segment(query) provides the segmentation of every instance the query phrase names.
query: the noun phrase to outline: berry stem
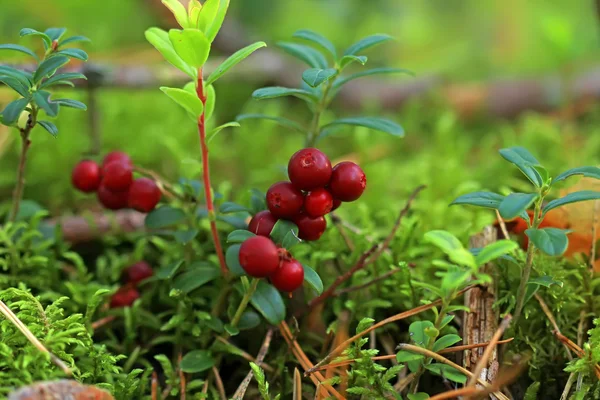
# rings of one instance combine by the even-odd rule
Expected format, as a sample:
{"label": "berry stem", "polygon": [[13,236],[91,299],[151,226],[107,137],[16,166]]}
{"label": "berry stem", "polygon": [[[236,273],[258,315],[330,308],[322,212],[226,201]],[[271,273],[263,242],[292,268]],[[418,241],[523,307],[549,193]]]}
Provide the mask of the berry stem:
{"label": "berry stem", "polygon": [[306,147],[314,147],[318,138],[320,134],[320,119],[323,112],[325,111],[329,104],[328,96],[333,84],[333,80],[330,80],[326,85],[322,93],[322,96],[318,105],[313,115],[313,118],[306,142]]}
{"label": "berry stem", "polygon": [[245,293],[239,306],[231,321],[231,326],[236,327],[240,320],[252,296],[256,290],[259,280],[258,278],[253,278],[249,288],[247,292]]}
{"label": "berry stem", "polygon": [[31,132],[37,121],[37,117],[38,109],[32,106],[26,126],[20,130],[22,145],[17,172],[17,180],[13,195],[12,205],[8,220],[10,222],[15,222],[23,195],[25,183],[25,171],[27,155],[31,142],[29,138]]}
{"label": "berry stem", "polygon": [[[209,152],[206,139],[205,116],[204,109],[198,120],[198,126],[202,156],[203,170],[203,181],[205,193],[206,204],[212,235],[222,274],[227,277],[228,271],[225,259],[216,224],[216,213],[214,207],[211,189],[211,185],[209,165]],[[204,107],[206,106],[206,95],[204,91],[203,72],[199,67],[196,91],[199,98],[202,102]]]}

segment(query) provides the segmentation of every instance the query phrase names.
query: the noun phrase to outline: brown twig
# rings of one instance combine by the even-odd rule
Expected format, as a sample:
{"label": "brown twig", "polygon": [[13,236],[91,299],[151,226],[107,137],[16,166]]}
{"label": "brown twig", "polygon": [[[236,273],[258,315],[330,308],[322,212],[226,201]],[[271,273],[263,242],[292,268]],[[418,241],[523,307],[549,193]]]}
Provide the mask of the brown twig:
{"label": "brown twig", "polygon": [[[538,293],[535,293],[534,295],[548,319],[550,321],[556,332],[560,332],[560,330],[556,321],[551,311],[545,302],[542,298]],[[571,351],[567,345],[563,343],[564,348],[565,347],[567,354],[568,359],[572,361],[573,357]]]}
{"label": "brown twig", "polygon": [[561,395],[560,400],[567,400],[569,394],[572,387],[576,380],[577,374],[574,372],[570,374],[564,389]]}
{"label": "brown twig", "polygon": [[22,198],[25,185],[25,170],[28,150],[29,150],[31,144],[30,135],[32,129],[36,123],[37,110],[33,110],[29,117],[26,128],[20,130],[22,140],[22,144],[18,167],[17,168],[17,179],[15,188],[13,194],[11,210],[7,221],[14,222],[16,219]]}
{"label": "brown twig", "polygon": [[[586,356],[584,350],[575,343],[558,331],[553,331],[558,340],[567,345],[572,351],[576,353],[578,357],[582,358]],[[598,379],[600,379],[600,365],[595,364],[594,371]]]}
{"label": "brown twig", "polygon": [[302,384],[301,380],[302,378],[300,373],[298,369],[294,368],[293,389],[293,399],[291,400],[302,400]]}
{"label": "brown twig", "polygon": [[334,225],[338,230],[342,238],[350,251],[354,251],[355,249],[354,243],[352,241],[349,237],[342,223],[340,218],[336,216],[334,216],[333,212],[331,215],[331,219]]}
{"label": "brown twig", "polygon": [[[256,359],[254,362],[259,366],[264,367],[263,361],[268,351],[272,339],[273,331],[272,329],[269,329],[264,339]],[[249,385],[252,379],[254,371],[250,370],[235,392],[232,400],[242,400]]]}
{"label": "brown twig", "polygon": [[96,330],[105,325],[111,322],[116,319],[116,316],[112,315],[100,319],[92,323],[91,326],[93,330]]}
{"label": "brown twig", "polygon": [[187,392],[186,385],[186,379],[185,374],[181,368],[180,366],[182,359],[182,355],[180,351],[178,358],[178,363],[179,367],[178,367],[180,382],[180,400],[186,400],[186,390]]}
{"label": "brown twig", "polygon": [[349,293],[363,289],[386,279],[396,273],[403,269],[397,268],[391,270],[380,276],[372,280],[360,285],[356,286],[349,287],[335,292],[331,297],[337,297],[341,295]]}
{"label": "brown twig", "polygon": [[220,376],[219,371],[214,365],[212,368],[213,377],[215,378],[215,381],[221,400],[227,400],[226,394],[223,382]]}
{"label": "brown twig", "polygon": [[495,211],[498,223],[500,227],[504,238],[509,240],[510,238],[504,219],[501,216],[498,210],[496,209]]}
{"label": "brown twig", "polygon": [[151,389],[151,399],[154,400],[158,400],[158,376],[156,372],[154,370],[152,374]]}
{"label": "brown twig", "polygon": [[474,386],[476,382],[476,378],[478,377],[488,361],[500,338],[510,323],[512,316],[510,315],[506,315],[503,320],[496,332],[490,341],[474,370],[473,375],[468,382],[468,386]]}
{"label": "brown twig", "polygon": [[159,174],[154,171],[141,167],[135,165],[134,170],[137,172],[150,178],[155,181],[155,182],[163,194],[169,198],[174,199],[178,197],[177,192],[173,186],[166,179],[162,178]]}

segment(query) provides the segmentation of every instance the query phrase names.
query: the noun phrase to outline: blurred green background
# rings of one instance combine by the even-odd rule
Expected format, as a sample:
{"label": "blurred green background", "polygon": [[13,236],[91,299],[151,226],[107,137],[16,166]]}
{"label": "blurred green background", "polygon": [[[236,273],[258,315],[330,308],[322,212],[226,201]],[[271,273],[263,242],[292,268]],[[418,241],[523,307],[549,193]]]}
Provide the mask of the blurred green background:
{"label": "blurred green background", "polygon": [[[568,79],[600,63],[598,44],[598,12],[594,1],[552,0],[446,0],[422,1],[377,0],[232,0],[228,19],[243,27],[248,35],[243,41],[264,40],[273,51],[277,40],[288,40],[296,30],[306,28],[319,31],[343,49],[366,34],[387,33],[398,39],[369,51],[369,66],[404,67],[416,72],[417,78],[396,75],[389,79],[400,83],[434,75],[456,84],[482,83],[508,77],[535,78],[551,73]],[[333,159],[352,157],[364,166],[369,183],[365,201],[355,207],[368,209],[376,220],[389,221],[414,187],[424,182],[429,188],[416,204],[428,227],[442,227],[462,233],[479,228],[485,218],[469,209],[447,209],[448,203],[459,194],[479,188],[502,190],[522,184],[517,175],[497,154],[498,148],[517,145],[528,147],[554,174],[572,166],[600,163],[600,109],[594,105],[575,118],[555,118],[527,111],[512,121],[486,116],[464,120],[438,90],[408,101],[400,108],[385,111],[371,103],[361,114],[386,116],[402,124],[407,134],[402,140],[360,128],[343,131],[319,144]],[[144,30],[151,26],[166,26],[159,0],[115,0],[93,1],[71,0],[0,0],[0,43],[19,42],[18,32],[23,26],[43,30],[52,26],[66,26],[71,34],[84,34],[93,40],[83,47],[90,52],[90,62],[134,65],[158,62],[158,58],[144,38]],[[158,90],[159,82],[152,88],[137,90],[122,88],[101,89],[97,96],[103,151],[121,149],[130,152],[135,162],[170,178],[198,176],[199,144],[194,125],[179,108]],[[246,121],[241,128],[225,131],[211,143],[212,170],[217,189],[243,199],[251,186],[264,190],[276,179],[285,179],[283,166],[303,142],[301,136],[266,122]],[[56,140],[38,128],[33,133],[25,196],[47,206],[55,216],[94,206],[94,198],[80,195],[70,188],[70,169],[90,147],[88,115],[79,111],[65,110],[57,123],[60,133]],[[257,83],[240,80],[224,80],[217,83],[217,102],[214,125],[230,121],[243,111],[285,115],[304,123],[308,115],[302,103],[292,100],[253,101],[250,96]],[[19,145],[17,133],[0,131],[0,201],[9,202],[15,179]],[[334,102],[332,113],[341,116],[357,114]],[[86,102],[85,91],[61,93]],[[20,61],[9,52],[2,52],[0,62]],[[0,90],[0,103],[9,100],[7,92]],[[342,209],[352,219],[353,207]],[[26,38],[20,43],[33,44],[35,39]]]}

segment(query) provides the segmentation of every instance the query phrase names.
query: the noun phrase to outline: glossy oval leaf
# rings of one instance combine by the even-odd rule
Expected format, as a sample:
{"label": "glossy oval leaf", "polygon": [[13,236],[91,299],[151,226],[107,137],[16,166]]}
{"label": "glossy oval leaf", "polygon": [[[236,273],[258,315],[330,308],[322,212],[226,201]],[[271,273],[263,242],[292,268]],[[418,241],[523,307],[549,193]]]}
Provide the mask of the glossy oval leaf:
{"label": "glossy oval leaf", "polygon": [[376,34],[364,38],[355,43],[344,51],[344,55],[356,55],[361,52],[367,49],[382,43],[389,41],[394,38],[386,34]]}
{"label": "glossy oval leaf", "polygon": [[218,79],[223,76],[226,72],[260,48],[267,46],[265,42],[256,42],[239,50],[233,54],[229,57],[212,72],[206,80],[206,83],[209,84],[214,83]]}
{"label": "glossy oval leaf", "polygon": [[90,42],[92,41],[88,38],[87,37],[78,35],[79,36],[73,36],[66,39],[61,42],[60,41],[60,46],[66,46],[66,45],[78,42]]}
{"label": "glossy oval leaf", "polygon": [[187,10],[185,8],[179,0],[162,0],[162,2],[172,13],[181,27],[186,28],[190,27],[190,22],[189,22]]}
{"label": "glossy oval leaf", "polygon": [[71,49],[66,49],[56,52],[57,55],[63,55],[72,58],[78,59],[83,61],[87,61],[89,57],[88,58],[88,54],[85,51],[80,49],[73,48]]}
{"label": "glossy oval leaf", "polygon": [[570,169],[560,174],[555,178],[553,180],[553,184],[557,182],[562,181],[572,176],[581,175],[587,177],[596,179],[600,179],[600,168],[593,166],[586,166]]}
{"label": "glossy oval leaf", "polygon": [[494,209],[498,209],[501,203],[505,197],[499,194],[491,192],[484,192],[480,191],[467,194],[460,196],[450,203],[450,205],[470,205],[487,208]]}
{"label": "glossy oval leaf", "polygon": [[406,350],[400,350],[396,355],[396,360],[400,363],[401,363],[420,360],[424,358],[424,356],[418,353],[414,353]]}
{"label": "glossy oval leaf", "polygon": [[170,279],[172,278],[183,264],[183,260],[179,260],[174,262],[173,262],[161,267],[157,270],[155,275],[157,279],[161,280]]}
{"label": "glossy oval leaf", "polygon": [[181,370],[186,373],[196,373],[201,372],[207,370],[211,368],[215,365],[215,361],[210,353],[206,350],[193,350],[185,355],[181,360],[179,366]]}
{"label": "glossy oval leaf", "polygon": [[319,275],[316,271],[310,267],[302,264],[304,271],[304,279],[318,294],[322,293],[324,289],[322,281]]}
{"label": "glossy oval leaf", "polygon": [[438,375],[451,381],[456,382],[462,384],[466,383],[467,377],[453,367],[449,365],[438,363],[433,363],[426,366],[426,369]]}
{"label": "glossy oval leaf", "polygon": [[248,208],[245,207],[239,204],[232,202],[224,202],[220,207],[219,211],[224,214],[242,212],[249,212]]}
{"label": "glossy oval leaf", "polygon": [[0,71],[0,81],[23,97],[30,97],[29,87],[23,84],[23,82],[15,78],[7,76],[2,76]]}
{"label": "glossy oval leaf", "polygon": [[257,288],[250,301],[254,308],[261,313],[266,320],[273,325],[276,325],[285,319],[286,311],[284,302],[278,290],[263,280],[261,280],[258,284]]}
{"label": "glossy oval leaf", "polygon": [[23,53],[24,53],[33,57],[37,60],[38,56],[31,50],[23,46],[14,44],[0,44],[0,50],[8,50],[17,51]]}
{"label": "glossy oval leaf", "polygon": [[281,219],[275,223],[270,235],[274,242],[289,250],[291,248],[295,245],[301,242],[301,240],[298,236],[298,228],[293,222]]}
{"label": "glossy oval leaf", "polygon": [[41,126],[49,133],[54,137],[57,137],[58,133],[58,129],[55,124],[49,121],[40,120],[36,122]]}
{"label": "glossy oval leaf", "polygon": [[61,55],[49,58],[42,62],[38,67],[33,77],[34,83],[38,83],[44,78],[54,73],[58,69],[65,65],[69,62],[69,58]]}
{"label": "glossy oval leaf", "polygon": [[340,68],[341,70],[345,68],[347,66],[354,62],[359,62],[362,66],[366,64],[368,60],[367,56],[346,55],[341,58],[340,63]]}
{"label": "glossy oval leaf", "polygon": [[33,93],[33,100],[48,116],[55,117],[58,115],[59,109],[59,105],[56,103],[50,100],[50,93],[45,91],[37,91]]}
{"label": "glossy oval leaf", "polygon": [[202,115],[204,108],[202,102],[196,95],[189,92],[183,89],[165,87],[161,87],[160,90],[162,91],[174,101],[182,107],[188,112],[196,117],[198,117]]}
{"label": "glossy oval leaf", "polygon": [[223,129],[231,127],[240,127],[240,124],[236,122],[229,122],[215,128],[208,133],[207,136],[207,143],[210,143],[214,137],[216,137],[218,133],[222,131]]}
{"label": "glossy oval leaf", "polygon": [[328,81],[335,77],[338,73],[337,69],[331,68],[326,69],[314,68],[303,71],[302,77],[303,81],[307,83],[311,87],[315,88]]}
{"label": "glossy oval leaf", "polygon": [[315,103],[319,101],[318,97],[314,94],[306,90],[293,88],[279,87],[267,87],[255,90],[252,95],[253,98],[259,100],[281,97],[291,96],[299,98],[310,103]]}
{"label": "glossy oval leaf", "polygon": [[63,36],[66,31],[66,28],[56,28],[52,27],[54,28],[48,28],[45,32],[45,34],[49,36],[53,41],[56,40],[58,41]]}
{"label": "glossy oval leaf", "polygon": [[21,114],[25,109],[29,103],[29,99],[24,98],[13,101],[6,106],[2,113],[2,118],[3,124],[8,126],[12,125],[17,122]]}
{"label": "glossy oval leaf", "polygon": [[511,193],[503,199],[498,209],[499,212],[502,218],[509,220],[514,218],[522,214],[535,202],[538,197],[538,193]]}
{"label": "glossy oval leaf", "polygon": [[[86,76],[80,73],[60,73],[62,74],[58,74],[54,75],[43,82],[39,87],[40,88],[44,88],[50,86],[59,82],[72,80],[77,79],[87,79]],[[1,75],[1,70],[0,73]]]}
{"label": "glossy oval leaf", "polygon": [[558,256],[563,254],[567,250],[568,244],[568,239],[567,234],[571,231],[555,228],[545,228],[541,229],[529,228],[525,232],[533,244],[544,253],[551,256]]}
{"label": "glossy oval leaf", "polygon": [[227,240],[228,243],[242,243],[248,239],[257,235],[247,230],[235,230],[228,235]]}
{"label": "glossy oval leaf", "polygon": [[429,339],[429,337],[426,333],[427,329],[433,328],[434,324],[430,321],[423,320],[425,321],[416,321],[410,324],[409,329],[409,334],[412,342],[421,347],[426,347]]}
{"label": "glossy oval leaf", "polygon": [[205,34],[201,31],[197,29],[187,29],[181,30],[173,29],[169,31],[169,38],[174,49],[181,59],[190,66],[197,68],[201,67],[205,64],[210,52],[210,43]]}
{"label": "glossy oval leaf", "polygon": [[175,277],[172,284],[172,288],[179,290],[187,294],[219,277],[221,273],[220,269],[211,265],[204,265],[202,266],[198,266],[192,269],[186,271]]}
{"label": "glossy oval leaf", "polygon": [[600,192],[587,190],[585,191],[579,191],[570,193],[565,196],[561,198],[550,201],[547,205],[543,208],[542,215],[544,215],[549,211],[556,208],[572,203],[593,200],[600,200]]}
{"label": "glossy oval leaf", "polygon": [[322,35],[316,32],[307,29],[303,29],[295,32],[292,36],[294,38],[305,40],[314,44],[327,51],[329,55],[331,55],[334,60],[337,59],[337,52],[334,45],[326,38]]}
{"label": "glossy oval leaf", "polygon": [[260,317],[256,312],[252,311],[245,311],[242,315],[239,322],[237,326],[240,330],[249,330],[257,327],[261,322]]}
{"label": "glossy oval leaf", "polygon": [[404,130],[400,125],[392,121],[386,119],[375,117],[352,117],[350,118],[344,118],[336,120],[323,126],[322,129],[339,125],[360,126],[390,134],[399,137],[404,137]]}
{"label": "glossy oval leaf", "polygon": [[236,244],[229,247],[226,252],[226,263],[230,272],[234,276],[242,276],[246,274],[239,262],[239,253],[241,245],[240,244]]}
{"label": "glossy oval leaf", "polygon": [[326,58],[320,52],[309,46],[299,44],[295,43],[283,42],[278,42],[277,46],[283,49],[287,53],[304,62],[309,66],[313,68],[326,69],[328,65]]}
{"label": "glossy oval leaf", "polygon": [[53,100],[53,102],[66,107],[73,108],[81,110],[87,110],[87,106],[83,103],[79,101],[71,99],[55,99],[57,100]]}
{"label": "glossy oval leaf", "polygon": [[505,159],[517,166],[526,177],[537,187],[541,187],[543,183],[542,177],[535,167],[540,165],[536,158],[524,148],[518,146],[516,147],[507,148],[499,150],[500,155]]}
{"label": "glossy oval leaf", "polygon": [[438,352],[455,344],[462,341],[461,337],[455,334],[448,334],[437,339],[434,344],[432,349],[434,352]]}
{"label": "glossy oval leaf", "polygon": [[281,117],[270,116],[265,114],[241,114],[236,117],[237,122],[250,119],[259,119],[271,121],[275,122],[279,125],[296,131],[302,133],[306,133],[306,130],[298,123],[289,119]]}
{"label": "glossy oval leaf", "polygon": [[46,34],[30,28],[24,28],[20,30],[20,35],[21,37],[28,36],[37,36],[41,38],[44,42],[47,48],[51,47],[52,43],[52,39]]}
{"label": "glossy oval leaf", "polygon": [[32,83],[29,78],[27,74],[22,71],[16,69],[12,67],[6,66],[0,66],[0,76],[7,76],[16,79],[20,82],[25,86],[31,89]]}
{"label": "glossy oval leaf", "polygon": [[503,256],[513,251],[518,248],[518,244],[510,240],[501,240],[488,245],[479,251],[476,256],[476,264],[480,266]]}
{"label": "glossy oval leaf", "polygon": [[185,63],[177,53],[170,41],[168,32],[158,28],[151,28],[145,31],[145,36],[148,42],[154,46],[168,62],[191,77],[196,79],[197,75],[196,70]]}
{"label": "glossy oval leaf", "polygon": [[341,77],[337,79],[333,85],[333,89],[338,89],[347,83],[353,80],[368,76],[380,75],[395,74],[406,74],[414,76],[414,72],[406,69],[398,68],[375,68],[350,75],[346,77]]}
{"label": "glossy oval leaf", "polygon": [[145,221],[145,227],[151,229],[159,229],[169,227],[181,223],[186,220],[186,215],[184,211],[178,208],[173,207],[165,205],[163,205],[147,214]]}
{"label": "glossy oval leaf", "polygon": [[457,238],[449,232],[441,230],[428,231],[424,236],[425,240],[431,243],[448,255],[448,256],[453,262],[473,268],[477,266],[474,255],[467,250]]}
{"label": "glossy oval leaf", "polygon": [[218,3],[218,6],[215,13],[213,18],[208,21],[206,27],[204,31],[208,40],[212,43],[220,30],[225,18],[230,2],[230,0],[209,0],[204,3],[201,11],[200,12],[200,20],[202,21],[204,17],[204,10],[209,8],[211,2]]}

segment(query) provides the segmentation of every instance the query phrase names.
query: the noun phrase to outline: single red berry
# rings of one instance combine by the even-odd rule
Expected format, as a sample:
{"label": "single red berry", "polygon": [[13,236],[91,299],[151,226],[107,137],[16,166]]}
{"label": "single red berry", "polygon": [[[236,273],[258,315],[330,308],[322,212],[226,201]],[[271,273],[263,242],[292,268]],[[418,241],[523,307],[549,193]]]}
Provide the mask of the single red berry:
{"label": "single red berry", "polygon": [[98,187],[97,195],[98,199],[103,206],[108,209],[115,210],[126,208],[128,204],[128,192],[126,191],[116,192],[109,189],[102,184]]}
{"label": "single red berry", "polygon": [[135,287],[129,286],[125,286],[121,288],[112,296],[110,306],[112,308],[128,307],[132,305],[140,296],[139,292],[137,291]]}
{"label": "single red berry", "polygon": [[314,218],[323,216],[327,214],[332,210],[333,204],[333,199],[330,193],[325,189],[321,188],[312,191],[307,194],[304,201],[304,211],[310,216]]}
{"label": "single red berry", "polygon": [[129,155],[123,152],[119,151],[112,151],[105,156],[103,160],[102,167],[103,167],[114,161],[120,161],[130,165],[133,166],[132,160],[131,159]]}
{"label": "single red berry", "polygon": [[285,292],[292,292],[302,286],[304,279],[304,268],[296,259],[282,261],[281,265],[269,278],[272,284],[279,290]]}
{"label": "single red berry", "polygon": [[138,211],[147,213],[153,210],[161,199],[162,193],[155,181],[148,178],[139,178],[134,180],[129,189],[128,196],[128,206]]}
{"label": "single red berry", "polygon": [[352,162],[341,162],[334,167],[329,185],[329,188],[333,197],[345,202],[350,202],[358,199],[364,191],[366,187],[366,176],[360,167],[356,164]]}
{"label": "single red berry", "polygon": [[97,190],[101,181],[101,170],[96,162],[89,160],[83,160],[75,166],[72,172],[72,183],[75,188],[85,193],[90,193]]}
{"label": "single red berry", "polygon": [[283,181],[273,184],[268,190],[266,196],[267,206],[275,218],[290,218],[299,213],[303,205],[304,199],[302,192],[289,182]]}
{"label": "single red berry", "polygon": [[263,236],[254,236],[244,241],[241,245],[239,253],[239,263],[249,276],[259,278],[263,278],[272,274],[279,267],[279,255],[277,247],[271,240]]}
{"label": "single red berry", "polygon": [[151,266],[147,262],[143,261],[139,261],[126,269],[125,273],[127,278],[127,282],[136,285],[140,282],[144,280],[153,276],[153,270]]}
{"label": "single red berry", "polygon": [[272,230],[277,220],[270,211],[266,210],[261,211],[254,215],[249,224],[248,229],[251,232],[257,235],[269,237]]}
{"label": "single red berry", "polygon": [[305,214],[301,214],[294,218],[294,222],[298,227],[299,231],[298,236],[301,239],[309,241],[315,241],[319,239],[325,231],[327,224],[325,219],[323,216],[315,218],[313,218]]}
{"label": "single red berry", "polygon": [[337,209],[341,206],[342,202],[342,201],[335,198],[333,198],[332,206],[331,211],[333,211]]}
{"label": "single red berry", "polygon": [[102,170],[103,177],[102,180],[102,185],[113,191],[123,191],[128,189],[132,183],[133,179],[133,173],[132,166],[122,161],[113,161],[104,166]]}
{"label": "single red berry", "polygon": [[290,159],[288,165],[288,175],[291,181],[298,189],[305,190],[311,190],[317,188],[326,186],[331,177],[332,171],[331,162],[325,154],[316,148],[305,148],[295,153]]}

